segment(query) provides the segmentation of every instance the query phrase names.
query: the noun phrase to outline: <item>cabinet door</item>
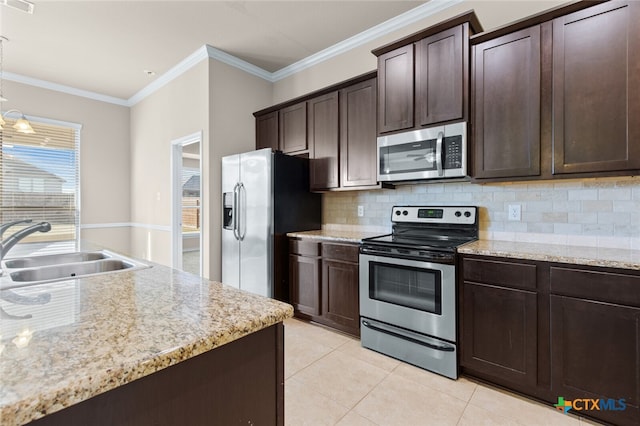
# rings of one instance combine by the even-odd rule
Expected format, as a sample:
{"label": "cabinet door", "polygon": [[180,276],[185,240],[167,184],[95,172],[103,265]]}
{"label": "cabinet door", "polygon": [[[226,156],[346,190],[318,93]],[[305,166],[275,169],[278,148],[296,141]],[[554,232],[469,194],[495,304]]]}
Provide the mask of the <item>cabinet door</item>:
{"label": "cabinet door", "polygon": [[302,102],[282,109],[279,114],[280,132],[280,149],[285,153],[293,153],[306,150],[308,149],[307,140],[307,109],[306,102]]}
{"label": "cabinet door", "polygon": [[535,26],[473,46],[473,92],[472,97],[474,114],[472,124],[475,148],[474,155],[474,178],[486,178],[535,176],[540,174],[540,85],[541,81],[540,26]]}
{"label": "cabinet door", "polygon": [[273,112],[257,117],[256,118],[256,149],[270,148],[274,150],[274,151],[279,149],[278,126],[279,126],[278,119],[278,111],[273,111]]}
{"label": "cabinet door", "polygon": [[616,171],[640,169],[640,25],[640,1],[609,2],[555,19],[553,23],[553,174]]}
{"label": "cabinet door", "polygon": [[322,270],[323,316],[334,324],[335,327],[344,331],[355,335],[359,335],[359,293],[358,289],[359,281],[359,269],[357,264],[325,259],[322,260]]}
{"label": "cabinet door", "polygon": [[416,119],[421,126],[425,126],[463,118],[463,93],[464,79],[469,78],[463,71],[463,25],[455,27],[426,38],[416,43],[415,50],[415,76],[416,92],[415,96],[416,114]]}
{"label": "cabinet door", "polygon": [[414,128],[414,48],[412,44],[384,54],[378,57],[378,131],[382,133],[405,129]]}
{"label": "cabinet door", "polygon": [[461,348],[462,352],[462,366],[492,377],[496,383],[511,385],[516,384],[535,387],[537,378],[537,322],[536,293],[493,286],[464,282],[463,287],[463,304],[462,309],[463,323]]}
{"label": "cabinet door", "polygon": [[312,190],[336,188],[339,186],[339,164],[338,160],[339,140],[339,125],[338,92],[334,92],[315,98],[308,101],[308,138],[309,144],[312,149],[310,155],[310,186]]}
{"label": "cabinet door", "polygon": [[320,305],[321,301],[320,296],[320,258],[290,255],[289,260],[289,275],[291,298],[291,304],[294,306],[295,310],[307,315],[320,315]]}
{"label": "cabinet door", "polygon": [[616,400],[615,407],[621,408],[618,399],[624,399],[626,407],[623,411],[612,409],[586,412],[584,413],[620,425],[640,425],[640,414],[638,407],[640,400],[640,309],[576,298],[552,295],[551,304],[552,392],[569,400],[587,398],[609,400]]}
{"label": "cabinet door", "polygon": [[340,152],[341,174],[341,187],[376,185],[377,181],[377,166],[376,115],[376,79],[372,79],[341,90],[340,97]]}

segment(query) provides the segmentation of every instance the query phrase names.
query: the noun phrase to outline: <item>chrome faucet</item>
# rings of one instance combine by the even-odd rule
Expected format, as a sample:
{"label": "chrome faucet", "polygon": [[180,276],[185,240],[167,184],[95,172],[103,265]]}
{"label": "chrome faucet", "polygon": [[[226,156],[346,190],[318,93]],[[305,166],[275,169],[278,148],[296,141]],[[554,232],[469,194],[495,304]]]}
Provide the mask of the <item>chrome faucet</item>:
{"label": "chrome faucet", "polygon": [[24,220],[19,220],[7,223],[0,225],[0,241],[2,237],[2,236],[9,228],[19,224],[27,223],[31,223],[33,219],[22,219]]}
{"label": "chrome faucet", "polygon": [[38,232],[48,232],[51,230],[51,226],[49,222],[42,222],[23,229],[15,233],[0,243],[0,260],[2,260],[13,246],[21,240],[33,233]]}

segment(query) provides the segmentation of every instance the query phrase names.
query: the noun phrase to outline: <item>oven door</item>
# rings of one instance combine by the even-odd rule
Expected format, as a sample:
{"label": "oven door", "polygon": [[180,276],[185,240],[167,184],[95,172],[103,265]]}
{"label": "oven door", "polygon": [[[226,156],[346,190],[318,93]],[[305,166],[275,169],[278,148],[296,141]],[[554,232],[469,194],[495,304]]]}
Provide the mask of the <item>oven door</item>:
{"label": "oven door", "polygon": [[387,323],[413,331],[453,342],[456,342],[455,283],[455,267],[451,265],[374,255],[360,254],[360,312],[361,316]]}

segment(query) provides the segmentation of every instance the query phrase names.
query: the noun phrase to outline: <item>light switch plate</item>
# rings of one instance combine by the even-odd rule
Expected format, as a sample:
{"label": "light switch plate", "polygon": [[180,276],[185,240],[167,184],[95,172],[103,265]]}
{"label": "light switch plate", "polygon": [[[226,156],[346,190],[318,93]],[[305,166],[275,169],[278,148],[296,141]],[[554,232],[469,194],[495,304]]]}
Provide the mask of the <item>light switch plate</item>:
{"label": "light switch plate", "polygon": [[517,204],[515,205],[508,205],[508,220],[511,221],[520,221],[521,219],[521,205]]}
{"label": "light switch plate", "polygon": [[358,205],[357,210],[357,216],[359,217],[363,217],[364,215],[364,206],[360,205]]}

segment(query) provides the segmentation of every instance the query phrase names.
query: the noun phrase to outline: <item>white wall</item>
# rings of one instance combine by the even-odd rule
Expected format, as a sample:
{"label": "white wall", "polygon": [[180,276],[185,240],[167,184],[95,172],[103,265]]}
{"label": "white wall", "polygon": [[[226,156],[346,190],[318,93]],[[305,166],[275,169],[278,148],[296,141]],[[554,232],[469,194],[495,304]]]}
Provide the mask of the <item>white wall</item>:
{"label": "white wall", "polygon": [[212,59],[203,61],[182,75],[131,108],[131,126],[132,192],[131,196],[132,222],[144,225],[133,228],[131,242],[133,255],[171,266],[171,178],[170,167],[171,141],[198,131],[203,131],[202,157],[202,231],[204,251],[203,264],[204,277],[219,280],[221,276],[221,213],[220,209],[221,191],[221,158],[226,155],[252,150],[255,146],[255,136],[253,112],[269,101],[272,93],[271,83]]}
{"label": "white wall", "polygon": [[135,226],[131,234],[131,248],[134,256],[171,266],[171,141],[201,131],[206,142],[209,133],[208,110],[208,61],[203,61],[135,105],[131,109],[130,155],[131,159],[131,221],[140,226]]}

